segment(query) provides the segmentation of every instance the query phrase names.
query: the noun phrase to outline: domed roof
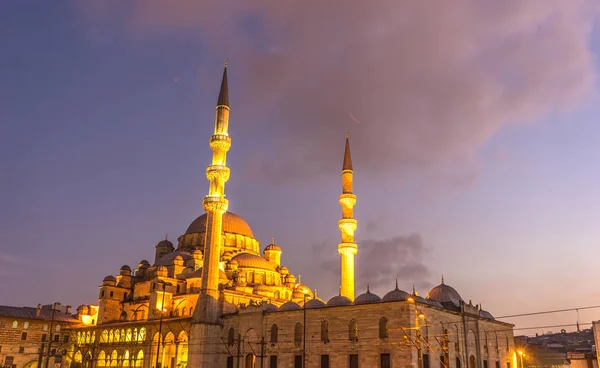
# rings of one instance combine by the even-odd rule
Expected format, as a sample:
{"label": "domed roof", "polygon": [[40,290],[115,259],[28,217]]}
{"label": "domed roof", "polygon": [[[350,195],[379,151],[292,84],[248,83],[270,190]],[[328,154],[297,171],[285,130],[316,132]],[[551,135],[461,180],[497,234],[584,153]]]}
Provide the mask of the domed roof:
{"label": "domed roof", "polygon": [[139,263],[138,267],[142,268],[146,268],[150,266],[149,262],[147,260],[143,260]]}
{"label": "domed roof", "polygon": [[[237,215],[230,212],[226,212],[223,216],[223,232],[243,235],[248,237],[255,238],[250,227],[244,219]],[[186,231],[186,234],[201,233],[206,233],[206,222],[207,214],[205,213],[197,218],[191,223]]]}
{"label": "domed roof", "polygon": [[304,298],[305,293],[309,299],[314,297],[313,293],[310,289],[310,288],[305,285],[301,283],[298,283],[295,287],[293,291],[293,297],[296,298]]}
{"label": "domed roof", "polygon": [[369,287],[367,287],[367,292],[360,295],[355,299],[354,304],[356,305],[372,303],[380,302],[381,298],[375,294],[371,293],[369,289]]}
{"label": "domed roof", "polygon": [[352,301],[348,298],[344,296],[339,295],[332,298],[327,302],[327,306],[341,306],[352,305]]}
{"label": "domed roof", "polygon": [[281,248],[277,245],[273,243],[271,244],[269,244],[265,249],[265,251],[280,251],[281,253]]}
{"label": "domed roof", "polygon": [[238,268],[254,268],[275,271],[277,266],[274,264],[259,256],[253,254],[247,253],[240,253],[231,259],[234,260],[238,263]]}
{"label": "domed roof", "polygon": [[284,311],[293,310],[297,310],[301,309],[300,305],[297,304],[297,303],[290,301],[289,301],[285,303],[279,308],[279,310]]}
{"label": "domed roof", "polygon": [[326,307],[326,304],[321,300],[317,298],[307,301],[305,306],[307,309],[314,308],[319,308]]}
{"label": "domed roof", "polygon": [[455,289],[450,286],[445,284],[442,277],[442,283],[429,291],[428,299],[430,299],[440,303],[451,303],[458,306],[463,299],[460,295]]}
{"label": "domed roof", "polygon": [[116,282],[116,278],[114,276],[110,275],[106,276],[103,280],[104,281],[112,282]]}
{"label": "domed roof", "polygon": [[124,265],[119,269],[122,271],[131,271],[131,270],[130,266],[126,265]]}
{"label": "domed roof", "polygon": [[269,303],[267,303],[263,305],[263,310],[269,312],[279,311],[278,310],[279,308],[273,304]]}
{"label": "domed roof", "polygon": [[394,290],[391,291],[384,295],[383,299],[381,300],[385,302],[394,301],[406,301],[410,296],[410,294],[406,292],[399,289],[398,287],[398,283],[396,281],[396,286]]}
{"label": "domed roof", "polygon": [[161,241],[155,246],[158,247],[167,247],[174,248],[173,244],[169,241],[169,240],[165,239]]}
{"label": "domed roof", "polygon": [[483,310],[480,310],[480,316],[484,318],[495,320],[495,319],[491,313],[487,311]]}

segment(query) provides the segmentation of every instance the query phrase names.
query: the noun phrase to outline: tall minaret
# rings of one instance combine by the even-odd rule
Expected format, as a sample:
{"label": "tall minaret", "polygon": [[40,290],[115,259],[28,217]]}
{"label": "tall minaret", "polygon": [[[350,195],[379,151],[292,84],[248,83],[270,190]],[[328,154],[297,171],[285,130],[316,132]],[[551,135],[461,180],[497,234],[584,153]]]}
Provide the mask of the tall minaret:
{"label": "tall minaret", "polygon": [[358,252],[358,247],[355,241],[354,234],[357,227],[357,222],[353,217],[353,208],[356,203],[356,196],[353,192],[353,171],[350,151],[349,136],[346,132],[346,140],[343,164],[342,173],[342,193],[339,200],[342,210],[342,217],[338,222],[342,240],[338,247],[338,251],[341,256],[341,276],[340,295],[344,296],[354,301],[354,258]]}
{"label": "tall minaret", "polygon": [[206,223],[206,236],[204,250],[204,259],[201,288],[198,305],[194,314],[194,320],[198,322],[214,323],[218,322],[220,313],[219,308],[219,292],[218,288],[220,255],[223,244],[222,231],[223,214],[228,210],[228,201],[225,197],[225,183],[229,180],[230,170],[226,165],[226,157],[231,145],[231,139],[228,134],[229,110],[227,74],[227,60],[225,66],[222,79],[221,87],[216,108],[216,113],[214,133],[210,139],[210,146],[213,152],[211,165],[206,168],[206,176],[210,184],[208,195],[204,198],[203,205],[207,214]]}

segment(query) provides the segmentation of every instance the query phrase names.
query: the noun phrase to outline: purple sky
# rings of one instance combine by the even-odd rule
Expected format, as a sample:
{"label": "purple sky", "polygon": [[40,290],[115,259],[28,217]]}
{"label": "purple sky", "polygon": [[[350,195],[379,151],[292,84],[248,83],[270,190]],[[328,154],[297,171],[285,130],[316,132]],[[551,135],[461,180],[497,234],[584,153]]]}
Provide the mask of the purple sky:
{"label": "purple sky", "polygon": [[[201,201],[208,187],[203,171],[210,161],[209,141],[224,57],[229,57],[232,147],[227,161],[233,171],[226,190],[231,210],[245,218],[264,247],[273,236],[283,250],[282,262],[326,300],[337,293],[340,177],[345,130],[350,129],[356,183],[358,231],[357,292],[363,292],[368,282],[381,295],[393,288],[395,277],[406,291],[415,284],[422,295],[443,276],[464,297],[499,315],[600,304],[598,257],[600,241],[600,165],[598,80],[600,41],[598,9],[591,0],[532,0],[428,2],[362,1],[243,2],[182,0],[165,8],[160,0],[125,2],[2,2],[0,10],[0,304],[29,305],[58,301],[74,305],[96,303],[97,287],[104,276],[116,273],[121,265],[153,259],[154,245],[166,235],[175,240],[203,210]],[[575,323],[575,312],[514,320],[519,327]],[[580,322],[600,319],[600,309],[580,313]]]}

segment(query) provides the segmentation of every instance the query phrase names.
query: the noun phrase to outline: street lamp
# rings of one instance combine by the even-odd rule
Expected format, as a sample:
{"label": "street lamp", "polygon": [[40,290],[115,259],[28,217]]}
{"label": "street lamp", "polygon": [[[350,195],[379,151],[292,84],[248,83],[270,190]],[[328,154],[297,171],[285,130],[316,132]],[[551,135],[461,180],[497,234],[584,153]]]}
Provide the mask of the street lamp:
{"label": "street lamp", "polygon": [[524,368],[523,361],[523,357],[526,356],[526,355],[523,350],[518,350],[517,353],[519,354],[521,363],[521,368]]}
{"label": "street lamp", "polygon": [[161,280],[161,281],[157,282],[163,284],[163,289],[161,306],[159,311],[160,315],[159,330],[158,339],[157,350],[156,363],[156,367],[158,368],[162,367],[162,361],[160,361],[160,366],[159,363],[160,351],[162,332],[162,328],[163,312],[166,312],[166,308],[164,308],[164,300],[165,296],[166,286],[170,286],[173,284]]}
{"label": "street lamp", "polygon": [[414,305],[415,319],[416,341],[418,364],[417,368],[423,368],[423,365],[421,349],[421,341],[419,322],[419,318],[424,320],[425,316],[421,311],[418,310],[415,290],[413,288],[413,294],[406,299]]}
{"label": "street lamp", "polygon": [[305,362],[306,354],[306,305],[308,292],[307,290],[303,290],[303,320],[303,342],[302,359],[303,363],[302,364],[303,368],[306,368],[306,360]]}
{"label": "street lamp", "polygon": [[51,347],[53,337],[52,333],[53,329],[53,325],[55,314],[56,310],[57,312],[56,305],[59,303],[53,303],[51,311],[52,311],[50,327],[48,344],[47,345],[46,359],[45,364],[45,368],[49,368],[49,363]]}

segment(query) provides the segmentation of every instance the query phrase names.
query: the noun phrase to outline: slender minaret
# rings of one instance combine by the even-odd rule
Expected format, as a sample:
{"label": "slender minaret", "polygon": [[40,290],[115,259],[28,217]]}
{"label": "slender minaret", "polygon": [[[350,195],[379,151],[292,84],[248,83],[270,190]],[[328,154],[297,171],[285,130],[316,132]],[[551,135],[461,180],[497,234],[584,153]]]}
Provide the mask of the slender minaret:
{"label": "slender minaret", "polygon": [[353,171],[350,150],[349,136],[346,132],[346,140],[343,164],[342,173],[342,193],[339,199],[342,211],[342,217],[338,222],[339,228],[341,232],[341,242],[338,246],[338,251],[341,256],[341,274],[340,295],[344,296],[354,301],[354,258],[358,252],[358,247],[355,241],[354,234],[357,227],[357,222],[353,217],[353,208],[356,203],[356,196],[353,192]]}
{"label": "slender minaret", "polygon": [[204,198],[203,205],[207,214],[206,223],[206,234],[204,250],[204,259],[201,288],[198,304],[194,318],[196,322],[217,323],[220,315],[219,306],[219,292],[218,288],[220,256],[223,244],[222,229],[223,216],[228,208],[228,201],[225,197],[225,183],[229,180],[230,170],[226,165],[226,157],[231,145],[231,139],[228,134],[229,110],[227,74],[227,60],[225,66],[222,79],[221,87],[216,108],[216,113],[214,133],[210,139],[210,145],[212,152],[212,164],[206,168],[206,176],[210,184],[208,195]]}

